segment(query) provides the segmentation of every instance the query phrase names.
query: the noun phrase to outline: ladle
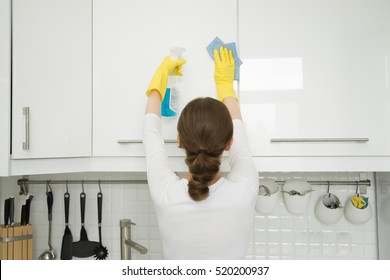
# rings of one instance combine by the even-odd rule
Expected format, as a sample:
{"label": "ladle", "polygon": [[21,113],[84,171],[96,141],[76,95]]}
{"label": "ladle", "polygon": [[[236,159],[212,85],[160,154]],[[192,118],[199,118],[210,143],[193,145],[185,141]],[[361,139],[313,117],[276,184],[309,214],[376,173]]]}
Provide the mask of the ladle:
{"label": "ladle", "polygon": [[52,216],[53,196],[52,190],[48,182],[47,181],[46,188],[47,203],[48,209],[48,218],[49,226],[48,239],[48,243],[49,249],[45,250],[39,257],[38,259],[41,260],[54,260],[56,257],[56,253],[52,247],[51,244],[51,228]]}

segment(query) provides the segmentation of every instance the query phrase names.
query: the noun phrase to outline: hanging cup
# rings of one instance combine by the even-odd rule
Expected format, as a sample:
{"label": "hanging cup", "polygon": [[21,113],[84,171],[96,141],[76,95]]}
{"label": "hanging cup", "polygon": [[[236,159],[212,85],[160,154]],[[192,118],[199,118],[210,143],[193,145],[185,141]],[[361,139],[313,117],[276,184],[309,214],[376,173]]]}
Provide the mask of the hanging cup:
{"label": "hanging cup", "polygon": [[371,218],[372,214],[372,210],[371,205],[368,201],[368,198],[364,196],[359,193],[359,186],[357,182],[356,190],[356,194],[351,196],[347,202],[345,208],[345,216],[348,221],[354,224],[361,224],[365,223]]}
{"label": "hanging cup", "polygon": [[257,212],[263,214],[267,214],[273,212],[277,203],[277,202],[279,195],[279,188],[278,184],[271,180],[261,180],[260,182],[258,194],[256,204],[256,208]]}
{"label": "hanging cup", "polygon": [[328,192],[328,193],[321,197],[317,202],[315,208],[315,215],[320,222],[324,224],[333,224],[338,222],[341,218],[343,214],[343,208],[338,197],[335,195]]}
{"label": "hanging cup", "polygon": [[[372,215],[372,210],[371,205],[368,201],[367,197],[363,196],[359,194],[355,194],[349,198],[345,206],[345,216],[348,221],[354,224],[361,224],[365,223],[369,221]],[[364,201],[366,202],[361,202]]]}
{"label": "hanging cup", "polygon": [[305,212],[309,204],[311,196],[312,188],[310,184],[305,181],[287,181],[283,187],[283,195],[286,207],[290,213],[297,214],[301,214]]}

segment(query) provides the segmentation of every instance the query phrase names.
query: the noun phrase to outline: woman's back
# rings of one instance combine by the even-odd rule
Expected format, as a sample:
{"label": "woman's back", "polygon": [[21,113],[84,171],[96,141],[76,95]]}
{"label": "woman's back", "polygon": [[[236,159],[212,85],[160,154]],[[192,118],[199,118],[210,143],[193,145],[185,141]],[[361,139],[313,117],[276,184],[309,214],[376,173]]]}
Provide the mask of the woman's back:
{"label": "woman's back", "polygon": [[234,120],[234,141],[229,152],[230,173],[209,187],[208,197],[201,201],[193,201],[188,192],[188,180],[177,177],[175,173],[170,170],[160,132],[161,120],[153,114],[147,114],[145,118],[145,145],[148,167],[148,181],[158,220],[163,250],[163,256],[167,259],[241,259],[245,257],[252,228],[253,216],[256,194],[258,187],[258,177],[249,152],[249,144],[241,120]]}
{"label": "woman's back", "polygon": [[160,231],[163,247],[163,254],[165,259],[241,259],[245,257],[252,228],[253,212],[253,194],[249,192],[240,192],[237,184],[222,177],[220,180],[210,187],[209,196],[207,199],[200,202],[194,202],[188,195],[188,182],[185,178],[176,182],[173,187],[177,190],[175,198],[171,201],[161,201],[155,203],[156,212],[158,217]]}

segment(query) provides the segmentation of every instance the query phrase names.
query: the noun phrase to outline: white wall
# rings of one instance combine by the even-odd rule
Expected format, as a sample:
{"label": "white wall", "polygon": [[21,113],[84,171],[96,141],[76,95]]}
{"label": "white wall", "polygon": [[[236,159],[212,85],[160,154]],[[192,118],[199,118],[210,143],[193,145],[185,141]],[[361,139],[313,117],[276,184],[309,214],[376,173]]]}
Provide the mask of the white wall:
{"label": "white wall", "polygon": [[382,259],[390,260],[390,198],[390,173],[386,172],[382,172],[380,173],[376,173],[377,188],[376,191],[378,203],[378,213],[377,217],[378,223],[378,244],[380,244],[379,248],[379,258]]}
{"label": "white wall", "polygon": [[[314,206],[319,197],[326,193],[326,186],[313,186],[314,191],[307,211],[302,215],[293,215],[288,212],[281,196],[274,212],[266,216],[255,214],[254,221],[253,235],[247,254],[247,259],[378,259],[376,220],[375,206],[372,219],[367,223],[362,225],[352,225],[344,217],[335,225],[325,226],[318,222],[314,215]],[[137,223],[132,232],[132,239],[149,249],[149,253],[143,257],[133,250],[133,259],[161,259],[161,245],[156,217],[152,202],[149,194],[147,185],[111,185],[102,185],[102,191],[104,195],[103,206],[102,237],[104,246],[108,247],[109,259],[120,259],[120,230],[119,223],[120,219],[127,218]],[[46,197],[46,189],[45,185],[30,185],[30,193],[34,194],[32,205],[31,221],[34,227],[33,259],[35,259],[48,247],[47,243],[48,231]],[[57,253],[60,253],[62,238],[64,231],[64,219],[63,196],[66,189],[64,185],[52,185],[54,195],[53,218],[53,231],[52,244]],[[113,173],[79,173],[70,174],[30,176],[30,180],[70,180],[145,179],[145,174]],[[263,173],[262,177],[278,180],[292,179],[315,180],[357,180],[359,173]],[[85,185],[85,191],[87,195],[86,210],[86,229],[90,240],[98,241],[97,212],[96,195],[98,191],[98,185]],[[16,197],[15,221],[19,221],[21,206],[27,197],[19,195],[19,188],[16,183],[18,177],[0,178],[1,196],[0,207],[3,218],[4,199],[11,195]],[[70,228],[72,232],[74,241],[79,241],[80,225],[80,210],[79,195],[81,191],[81,185],[69,185],[69,191],[71,196],[70,215]],[[355,191],[354,186],[331,186],[331,192],[336,194],[343,204]],[[375,186],[370,186],[367,190],[371,205],[375,205]],[[373,174],[369,172],[369,178],[374,184]]]}

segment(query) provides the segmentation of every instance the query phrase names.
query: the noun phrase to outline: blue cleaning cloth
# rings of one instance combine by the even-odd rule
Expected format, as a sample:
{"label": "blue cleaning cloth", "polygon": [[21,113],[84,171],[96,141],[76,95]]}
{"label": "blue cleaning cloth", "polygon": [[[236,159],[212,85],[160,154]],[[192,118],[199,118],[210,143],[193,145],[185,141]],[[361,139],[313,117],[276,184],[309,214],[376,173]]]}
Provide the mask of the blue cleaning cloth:
{"label": "blue cleaning cloth", "polygon": [[221,46],[226,48],[229,50],[231,50],[235,61],[235,72],[234,79],[238,81],[239,79],[239,69],[241,64],[243,63],[238,56],[237,52],[236,43],[229,43],[225,44],[219,37],[216,37],[206,48],[211,58],[214,60],[214,56],[213,52],[215,48],[216,50],[217,48],[218,52]]}

